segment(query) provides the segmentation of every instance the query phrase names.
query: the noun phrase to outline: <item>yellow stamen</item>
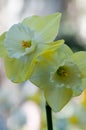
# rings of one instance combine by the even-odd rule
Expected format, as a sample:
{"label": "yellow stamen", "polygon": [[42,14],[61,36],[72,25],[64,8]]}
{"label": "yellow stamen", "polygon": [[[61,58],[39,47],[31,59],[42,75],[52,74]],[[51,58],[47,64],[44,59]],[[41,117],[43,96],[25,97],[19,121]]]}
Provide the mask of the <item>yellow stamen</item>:
{"label": "yellow stamen", "polygon": [[68,76],[68,73],[66,68],[62,66],[63,67],[59,67],[59,70],[58,68],[57,73],[59,76],[66,77]]}
{"label": "yellow stamen", "polygon": [[30,48],[31,46],[31,41],[22,41],[22,46],[25,48]]}

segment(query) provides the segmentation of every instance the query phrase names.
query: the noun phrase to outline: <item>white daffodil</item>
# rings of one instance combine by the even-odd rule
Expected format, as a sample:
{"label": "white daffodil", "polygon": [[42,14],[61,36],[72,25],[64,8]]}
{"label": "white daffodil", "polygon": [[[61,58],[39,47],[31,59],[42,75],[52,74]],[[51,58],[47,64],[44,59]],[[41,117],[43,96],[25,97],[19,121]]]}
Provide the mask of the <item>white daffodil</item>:
{"label": "white daffodil", "polygon": [[13,25],[7,33],[6,36],[5,41],[4,43],[6,48],[8,52],[8,56],[11,58],[19,58],[27,54],[29,54],[33,52],[34,50],[35,52],[37,41],[35,39],[35,32],[28,27],[24,25],[20,24],[17,24]]}

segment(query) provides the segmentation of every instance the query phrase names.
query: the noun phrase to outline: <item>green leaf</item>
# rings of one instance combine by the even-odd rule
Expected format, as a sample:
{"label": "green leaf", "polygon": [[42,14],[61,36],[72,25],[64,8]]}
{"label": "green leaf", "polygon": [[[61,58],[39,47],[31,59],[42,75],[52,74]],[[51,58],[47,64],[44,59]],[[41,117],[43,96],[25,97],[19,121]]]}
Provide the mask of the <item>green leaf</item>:
{"label": "green leaf", "polygon": [[32,28],[39,34],[38,37],[39,39],[40,37],[43,41],[49,43],[47,42],[52,42],[56,37],[58,33],[59,25],[61,17],[61,14],[59,13],[55,13],[50,15],[44,16],[32,16],[28,18],[24,19],[25,20],[21,23],[28,26]]}
{"label": "green leaf", "polygon": [[54,112],[57,112],[61,110],[68,102],[71,98],[72,96],[72,90],[67,88],[62,88],[50,87],[46,87],[46,89],[44,91],[45,97],[47,102]]}
{"label": "green leaf", "polygon": [[7,53],[7,52],[4,46],[4,41],[6,33],[3,33],[0,37],[0,57],[2,57],[6,55]]}
{"label": "green leaf", "polygon": [[85,51],[82,51],[74,53],[72,57],[74,61],[78,66],[82,74],[82,77],[86,77],[86,52]]}

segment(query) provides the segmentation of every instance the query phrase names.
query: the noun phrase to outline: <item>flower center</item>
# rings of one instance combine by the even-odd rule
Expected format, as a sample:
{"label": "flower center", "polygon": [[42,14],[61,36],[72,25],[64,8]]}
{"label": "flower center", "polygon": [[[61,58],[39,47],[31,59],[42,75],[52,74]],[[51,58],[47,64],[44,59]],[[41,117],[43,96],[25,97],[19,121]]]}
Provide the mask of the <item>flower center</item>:
{"label": "flower center", "polygon": [[68,75],[67,68],[64,66],[60,66],[62,67],[59,67],[56,73],[60,76],[64,77],[68,77],[69,73]]}
{"label": "flower center", "polygon": [[22,41],[22,46],[25,48],[30,48],[31,46],[31,41]]}

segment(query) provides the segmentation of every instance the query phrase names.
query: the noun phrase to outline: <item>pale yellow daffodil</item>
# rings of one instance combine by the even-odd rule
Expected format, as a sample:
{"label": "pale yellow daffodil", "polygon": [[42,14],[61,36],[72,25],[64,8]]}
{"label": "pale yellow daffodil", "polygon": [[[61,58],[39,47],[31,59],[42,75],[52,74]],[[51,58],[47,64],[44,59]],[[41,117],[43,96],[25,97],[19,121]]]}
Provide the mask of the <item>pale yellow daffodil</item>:
{"label": "pale yellow daffodil", "polygon": [[35,65],[35,59],[39,53],[51,46],[51,42],[55,39],[58,32],[61,15],[60,13],[55,13],[50,15],[44,16],[32,16],[24,19],[21,23],[15,24],[5,33],[0,36],[0,57],[3,57],[5,62],[5,66],[7,75],[10,80],[17,83],[20,83],[27,80],[30,76],[32,73],[33,69]]}
{"label": "pale yellow daffodil", "polygon": [[[54,42],[54,46],[53,46],[49,49],[45,51],[40,55],[39,56],[37,62],[36,68],[35,68],[33,73],[30,79],[35,85],[42,89],[43,89],[45,97],[46,97],[47,102],[53,110],[54,111],[60,111],[67,103],[72,97],[72,96],[76,96],[80,95],[84,88],[85,87],[83,81],[85,77],[86,79],[86,62],[85,60],[86,56],[86,52],[81,52],[73,53],[69,47],[67,45],[63,44],[59,45],[57,43],[59,42],[56,42],[56,45]],[[78,53],[82,58],[81,61],[82,61],[79,65],[80,59],[76,57],[78,57]]]}

